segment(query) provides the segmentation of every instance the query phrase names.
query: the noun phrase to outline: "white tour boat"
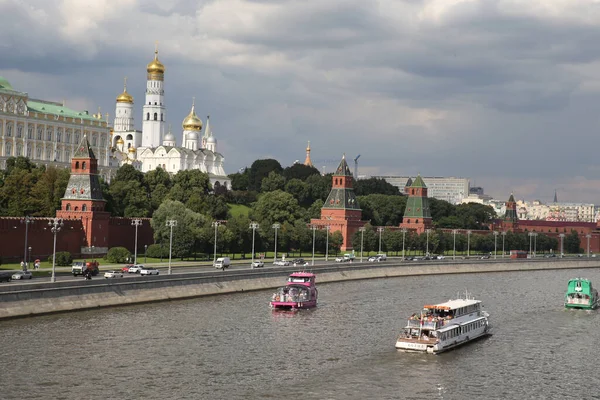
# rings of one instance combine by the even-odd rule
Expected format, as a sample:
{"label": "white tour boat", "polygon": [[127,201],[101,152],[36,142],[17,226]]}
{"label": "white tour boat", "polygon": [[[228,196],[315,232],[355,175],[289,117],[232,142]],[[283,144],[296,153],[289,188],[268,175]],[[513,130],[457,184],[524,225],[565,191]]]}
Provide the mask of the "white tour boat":
{"label": "white tour boat", "polygon": [[430,353],[439,353],[476,339],[490,334],[491,327],[488,320],[489,314],[482,310],[481,301],[469,298],[467,294],[464,299],[461,298],[434,305],[425,305],[422,312],[413,314],[408,320],[407,324],[398,338],[395,347],[400,350],[411,351],[420,351]]}

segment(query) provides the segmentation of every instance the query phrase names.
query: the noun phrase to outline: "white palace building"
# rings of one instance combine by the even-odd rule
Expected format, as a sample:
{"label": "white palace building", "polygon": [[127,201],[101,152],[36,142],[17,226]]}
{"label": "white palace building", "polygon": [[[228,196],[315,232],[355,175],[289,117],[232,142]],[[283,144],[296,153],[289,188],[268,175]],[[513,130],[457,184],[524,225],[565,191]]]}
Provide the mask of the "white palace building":
{"label": "white palace building", "polygon": [[203,122],[196,114],[193,103],[190,112],[182,124],[183,131],[182,146],[177,146],[175,135],[166,129],[166,110],[164,94],[164,82],[165,66],[158,60],[158,50],[155,50],[155,57],[147,66],[147,82],[145,99],[142,109],[142,131],[134,129],[134,98],[127,92],[126,83],[123,92],[116,99],[116,108],[111,143],[114,162],[119,165],[130,164],[142,172],[147,172],[160,167],[172,175],[179,171],[197,169],[208,174],[212,186],[224,186],[231,189],[231,181],[223,169],[224,158],[217,150],[217,142],[211,131],[208,116],[206,122],[206,126],[202,135]]}
{"label": "white palace building", "polygon": [[87,136],[94,152],[98,159],[98,171],[106,180],[110,180],[111,174],[116,170],[110,167],[110,128],[100,113],[96,115],[90,114],[86,111],[77,111],[67,107],[62,103],[33,99],[26,93],[15,90],[7,80],[0,76],[0,169],[6,169],[6,159],[11,157],[26,156],[34,163],[48,166],[52,165],[61,168],[70,168],[70,160],[83,136]]}

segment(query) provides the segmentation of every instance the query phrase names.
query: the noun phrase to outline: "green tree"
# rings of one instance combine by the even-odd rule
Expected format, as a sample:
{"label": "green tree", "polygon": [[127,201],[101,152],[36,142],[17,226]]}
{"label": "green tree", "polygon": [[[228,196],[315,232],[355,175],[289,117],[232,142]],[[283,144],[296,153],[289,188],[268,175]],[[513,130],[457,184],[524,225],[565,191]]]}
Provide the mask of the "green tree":
{"label": "green tree", "polygon": [[377,178],[370,178],[368,179],[359,179],[354,182],[354,190],[357,196],[365,196],[373,194],[394,195],[399,195],[400,193],[399,189],[395,186],[389,183],[383,179]]}
{"label": "green tree", "polygon": [[320,175],[319,170],[314,167],[303,165],[305,164],[296,163],[291,166],[284,169],[283,171],[283,175],[287,181],[294,179],[298,179],[304,182],[309,176],[316,175]]}
{"label": "green tree", "polygon": [[151,225],[154,231],[154,235],[155,243],[164,243],[169,247],[171,228],[165,224],[167,220],[177,220],[177,225],[172,229],[173,235],[172,255],[182,258],[190,256],[195,248],[202,230],[207,221],[203,215],[194,212],[185,207],[183,203],[177,201],[165,200],[152,216]]}
{"label": "green tree", "polygon": [[248,173],[248,190],[252,190],[259,191],[261,188],[262,180],[269,175],[269,173],[273,171],[277,173],[281,173],[283,169],[278,161],[273,159],[263,159],[254,161]]}
{"label": "green tree", "polygon": [[577,253],[581,253],[584,251],[581,247],[581,240],[576,230],[571,230],[571,233],[567,235],[564,239],[564,248],[566,253],[576,254]]}
{"label": "green tree", "polygon": [[308,207],[311,203],[311,199],[310,192],[309,188],[307,184],[301,180],[296,178],[290,179],[285,186],[285,191],[290,194],[296,198],[300,206]]}
{"label": "green tree", "polygon": [[249,169],[245,168],[244,172],[240,172],[228,175],[231,180],[231,189],[235,191],[244,191],[248,190],[249,182]]}
{"label": "green tree", "polygon": [[331,174],[325,176],[317,175],[311,175],[306,178],[305,182],[309,189],[309,193],[311,204],[316,200],[320,200],[324,202],[327,198],[331,190],[332,184],[332,178]]}
{"label": "green tree", "polygon": [[372,194],[371,195],[358,197],[358,202],[363,210],[363,219],[370,220],[373,225],[378,226],[397,226],[401,223],[406,203],[407,198],[403,196],[394,195]]}
{"label": "green tree", "polygon": [[283,190],[285,186],[285,178],[280,174],[272,170],[267,177],[262,180],[261,188],[261,192],[271,192],[277,190]]}
{"label": "green tree", "polygon": [[290,194],[279,190],[277,191],[265,193],[260,195],[258,201],[253,206],[250,211],[250,217],[261,225],[270,226],[275,222],[281,223],[288,222],[293,223],[297,220],[304,220],[305,216],[304,211],[300,208],[296,199]]}

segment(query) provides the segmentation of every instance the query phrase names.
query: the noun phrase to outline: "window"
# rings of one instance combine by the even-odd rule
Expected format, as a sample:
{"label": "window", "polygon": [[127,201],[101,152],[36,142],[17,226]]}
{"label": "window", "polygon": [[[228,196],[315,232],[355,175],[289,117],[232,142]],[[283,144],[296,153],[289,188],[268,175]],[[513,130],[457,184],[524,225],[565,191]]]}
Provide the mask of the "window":
{"label": "window", "polygon": [[161,115],[161,119],[159,120],[164,121],[162,112]]}
{"label": "window", "polygon": [[87,211],[87,205],[85,204],[83,205],[82,206],[82,211]]}
{"label": "window", "polygon": [[66,206],[66,210],[69,211],[71,210],[71,206],[69,202]]}
{"label": "window", "polygon": [[7,135],[5,136],[9,137],[12,137],[12,123],[8,123],[7,126]]}
{"label": "window", "polygon": [[22,137],[23,131],[23,126],[21,125],[17,125],[17,137],[20,138]]}
{"label": "window", "polygon": [[32,147],[33,146],[29,145],[27,147],[27,156],[28,158],[32,158]]}
{"label": "window", "polygon": [[38,159],[42,159],[42,148],[38,147],[36,150],[36,158]]}
{"label": "window", "polygon": [[11,156],[12,144],[9,142],[8,141],[5,145],[5,156]]}
{"label": "window", "polygon": [[75,169],[79,169],[79,161],[76,161],[75,165]]}
{"label": "window", "polygon": [[147,113],[146,119],[149,120],[150,120],[150,113]]}
{"label": "window", "polygon": [[71,132],[69,131],[67,131],[65,137],[66,135],[65,142],[67,143],[71,143]]}
{"label": "window", "polygon": [[22,156],[23,154],[23,149],[21,144],[18,144],[16,147],[16,156]]}
{"label": "window", "polygon": [[61,142],[62,140],[62,128],[59,128],[57,132],[57,142]]}
{"label": "window", "polygon": [[86,161],[82,162],[82,169],[85,170],[86,170],[86,162],[84,162]]}
{"label": "window", "polygon": [[52,141],[52,128],[50,127],[49,126],[46,130],[47,137],[46,140],[48,141]]}
{"label": "window", "polygon": [[92,137],[92,146],[97,146],[97,136],[95,133]]}
{"label": "window", "polygon": [[156,113],[154,113],[154,121],[157,121],[158,119],[158,114]]}

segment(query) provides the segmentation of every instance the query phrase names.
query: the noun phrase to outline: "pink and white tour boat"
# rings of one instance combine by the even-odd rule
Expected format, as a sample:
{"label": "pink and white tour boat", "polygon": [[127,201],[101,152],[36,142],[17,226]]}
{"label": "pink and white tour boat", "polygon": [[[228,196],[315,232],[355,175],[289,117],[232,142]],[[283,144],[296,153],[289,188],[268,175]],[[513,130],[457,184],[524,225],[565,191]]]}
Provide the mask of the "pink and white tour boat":
{"label": "pink and white tour boat", "polygon": [[313,308],[317,306],[317,300],[318,292],[315,283],[316,275],[309,272],[294,272],[288,277],[286,286],[281,287],[273,294],[269,305],[274,309],[289,310],[293,310]]}

